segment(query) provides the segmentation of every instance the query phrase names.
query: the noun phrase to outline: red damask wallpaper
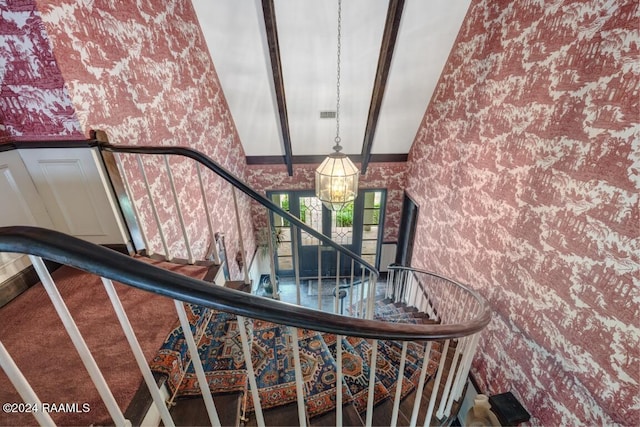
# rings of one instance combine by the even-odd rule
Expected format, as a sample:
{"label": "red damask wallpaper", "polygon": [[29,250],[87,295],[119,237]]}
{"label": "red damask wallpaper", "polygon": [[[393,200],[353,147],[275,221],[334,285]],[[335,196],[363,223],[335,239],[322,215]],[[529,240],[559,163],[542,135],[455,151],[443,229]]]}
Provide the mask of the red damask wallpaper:
{"label": "red damask wallpaper", "polygon": [[56,61],[47,35],[34,1],[22,1],[10,0],[0,3],[0,143],[22,140],[84,139],[73,106]]}
{"label": "red damask wallpaper", "polygon": [[421,207],[413,265],[437,271],[477,288],[490,302],[495,316],[483,336],[472,370],[486,393],[514,392],[533,416],[533,424],[556,425],[640,424],[640,139],[639,7],[637,1],[473,1],[412,147],[407,175],[408,191]]}
{"label": "red damask wallpaper", "polygon": [[[70,103],[79,121],[78,127],[88,138],[90,129],[105,130],[112,144],[188,146],[204,153],[233,173],[243,178],[245,163],[243,150],[190,0],[113,3],[109,1],[81,3],[71,0],[51,1],[37,1],[38,11],[34,13],[35,21],[41,19],[51,44]],[[187,230],[188,240],[201,258],[209,244],[204,205],[192,162],[172,159],[170,164]],[[233,258],[240,247],[231,190],[215,176],[205,171],[203,177],[215,232],[225,232],[228,255]],[[149,248],[155,252],[164,252],[156,220],[141,179],[141,171],[132,155],[122,157],[140,215],[140,222],[149,235]],[[186,248],[173,197],[163,197],[156,201],[156,208],[171,256],[186,258]],[[154,194],[171,195],[163,157],[144,159],[144,167]],[[239,201],[245,250],[249,255],[254,251],[253,230],[248,199],[240,195]],[[231,265],[232,277],[239,278],[240,270],[233,261]]]}

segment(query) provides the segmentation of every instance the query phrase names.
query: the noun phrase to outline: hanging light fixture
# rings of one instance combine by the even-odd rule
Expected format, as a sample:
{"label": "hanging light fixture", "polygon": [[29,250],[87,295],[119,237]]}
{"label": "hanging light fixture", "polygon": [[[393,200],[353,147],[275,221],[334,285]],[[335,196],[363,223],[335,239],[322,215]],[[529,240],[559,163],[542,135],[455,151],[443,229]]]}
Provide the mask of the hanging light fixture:
{"label": "hanging light fixture", "polygon": [[341,153],[342,148],[340,144],[341,140],[340,135],[340,75],[341,41],[341,0],[338,0],[337,50],[337,78],[336,91],[337,95],[336,110],[336,133],[334,151],[320,165],[316,170],[315,174],[316,184],[316,195],[329,210],[340,210],[356,198],[358,189],[358,179],[359,171],[350,159],[343,153]]}

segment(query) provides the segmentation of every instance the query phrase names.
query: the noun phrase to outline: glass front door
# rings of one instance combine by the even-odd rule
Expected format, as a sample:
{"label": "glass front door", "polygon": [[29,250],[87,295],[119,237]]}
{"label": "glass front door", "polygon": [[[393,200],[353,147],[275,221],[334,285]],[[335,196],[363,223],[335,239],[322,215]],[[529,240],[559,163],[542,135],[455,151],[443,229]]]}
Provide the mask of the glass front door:
{"label": "glass front door", "polygon": [[[328,210],[314,194],[299,193],[294,195],[293,199],[298,201],[297,206],[299,210],[299,218],[313,229],[329,237],[335,242],[354,252],[353,223],[353,204],[348,205],[344,210],[336,212]],[[302,277],[317,277],[319,269],[323,276],[335,276],[337,268],[336,250],[330,246],[323,243],[305,231],[300,230],[300,273]],[[346,274],[347,269],[341,264],[340,274]]]}
{"label": "glass front door", "polygon": [[[384,210],[385,190],[361,190],[357,199],[340,211],[329,211],[312,192],[297,191],[270,193],[271,199],[297,217],[308,226],[362,257],[368,262],[377,267],[378,258],[382,234],[381,220]],[[336,250],[303,230],[298,230],[300,277],[317,278],[319,270],[323,277],[336,275],[338,262]],[[289,223],[276,216],[273,225],[287,236],[287,243],[279,246],[276,256],[278,274],[285,275],[294,273],[291,261],[291,251],[295,250],[291,245],[291,231]],[[340,255],[340,275],[350,276],[351,258]]]}

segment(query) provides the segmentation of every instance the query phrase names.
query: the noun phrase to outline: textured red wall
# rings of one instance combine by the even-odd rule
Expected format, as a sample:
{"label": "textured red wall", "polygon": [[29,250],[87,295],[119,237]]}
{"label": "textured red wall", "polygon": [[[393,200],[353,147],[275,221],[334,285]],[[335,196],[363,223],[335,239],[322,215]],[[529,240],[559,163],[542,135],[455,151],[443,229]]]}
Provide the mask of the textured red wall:
{"label": "textured red wall", "polygon": [[22,140],[84,139],[70,99],[54,56],[40,16],[35,9],[35,1],[13,1],[0,3],[0,75],[0,143]]}
{"label": "textured red wall", "polygon": [[[105,130],[113,144],[158,145],[178,145],[191,147],[203,152],[240,177],[244,176],[244,153],[194,11],[189,0],[133,2],[116,2],[101,0],[81,4],[72,0],[36,1],[82,131],[89,137],[89,129]],[[202,255],[208,246],[206,223],[196,175],[190,163],[176,160],[171,162],[190,241]],[[230,188],[206,173],[204,178],[214,222],[214,231],[225,232],[229,258],[233,256],[240,247]],[[124,158],[141,216],[142,226],[151,233],[149,245],[153,251],[163,252],[159,234],[134,159]],[[187,257],[172,197],[164,197],[157,206],[173,257]],[[146,159],[145,166],[154,194],[171,194],[162,158]],[[248,199],[239,197],[247,253],[253,253],[253,232]],[[238,278],[239,268],[231,262],[233,276]]]}
{"label": "textured red wall", "polygon": [[514,392],[533,416],[535,425],[597,425],[617,423],[640,426],[640,329],[640,279],[640,135],[638,50],[640,43],[638,1],[563,1],[555,2],[474,0],[410,152],[407,189],[421,207],[412,265],[437,271],[472,285],[489,299],[495,316],[483,335],[473,370],[485,393]]}
{"label": "textured red wall", "polygon": [[[359,187],[365,189],[387,189],[387,201],[384,226],[383,241],[397,241],[398,228],[400,220],[405,182],[406,163],[370,163],[366,174],[359,177]],[[290,178],[284,165],[247,165],[247,182],[257,191],[264,193],[269,190],[315,190],[315,170],[318,165],[302,164],[294,166],[294,175]],[[253,216],[257,226],[266,224],[266,217],[263,209],[256,204],[253,207]]]}

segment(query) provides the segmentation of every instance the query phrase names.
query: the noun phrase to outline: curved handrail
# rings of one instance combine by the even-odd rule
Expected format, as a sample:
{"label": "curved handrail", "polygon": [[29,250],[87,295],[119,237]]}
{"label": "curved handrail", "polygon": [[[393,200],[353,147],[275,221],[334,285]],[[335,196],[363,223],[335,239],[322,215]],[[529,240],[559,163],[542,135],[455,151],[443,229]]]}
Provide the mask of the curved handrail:
{"label": "curved handrail", "polygon": [[481,313],[479,313],[479,317],[488,319],[486,324],[488,324],[491,318],[491,311],[489,305],[484,297],[483,297],[477,292],[469,287],[451,279],[445,277],[439,274],[429,271],[410,267],[395,265],[390,265],[387,270],[394,271],[408,271],[432,276],[450,283],[464,290],[472,296],[481,307]]}
{"label": "curved handrail", "polygon": [[379,276],[378,270],[359,256],[346,248],[334,242],[326,236],[310,227],[295,216],[284,210],[262,195],[254,190],[245,183],[223,167],[204,154],[198,151],[187,147],[175,146],[141,146],[100,144],[101,149],[112,152],[143,154],[165,155],[169,154],[174,155],[178,155],[190,158],[202,164],[256,201],[264,206],[268,209],[289,221],[317,239],[352,258],[371,271],[377,276]]}
{"label": "curved handrail", "polygon": [[387,340],[436,340],[467,336],[482,330],[490,320],[490,313],[485,309],[475,319],[455,325],[425,324],[402,324],[373,320],[368,320],[327,313],[218,286],[157,267],[107,248],[55,231],[37,227],[14,226],[0,228],[0,251],[34,255],[67,265],[147,291],[190,303],[201,305],[247,317],[260,319],[280,324],[335,334]]}

